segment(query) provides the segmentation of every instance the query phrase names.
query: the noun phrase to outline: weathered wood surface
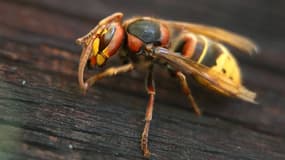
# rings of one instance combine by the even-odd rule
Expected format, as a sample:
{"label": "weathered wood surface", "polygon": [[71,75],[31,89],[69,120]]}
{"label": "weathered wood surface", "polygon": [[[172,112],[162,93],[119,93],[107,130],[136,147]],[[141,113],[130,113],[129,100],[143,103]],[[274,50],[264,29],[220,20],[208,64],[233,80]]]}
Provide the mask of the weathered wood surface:
{"label": "weathered wood surface", "polygon": [[[285,13],[283,1],[257,0],[242,3],[232,0],[210,1],[212,0],[168,2],[159,1],[123,2],[84,0],[80,1],[70,0],[26,0],[0,1],[0,159],[43,159],[47,160],[96,159],[143,159],[139,146],[140,135],[144,124],[143,120],[147,97],[144,90],[144,75],[136,72],[102,80],[84,96],[79,91],[76,74],[79,56],[81,48],[73,43],[76,38],[84,34],[102,18],[116,11],[122,11],[129,17],[135,15],[148,15],[171,19],[200,22],[220,26],[250,36],[261,45],[261,54],[251,57],[237,54],[244,73],[245,84],[258,93],[259,106],[214,95],[198,87],[194,87],[194,95],[205,113],[202,117],[196,117],[190,108],[176,81],[162,74],[156,75],[158,92],[153,119],[150,132],[150,148],[155,155],[153,159],[246,159],[250,160],[271,159],[285,159],[285,92],[284,77],[285,73],[284,44]],[[119,64],[115,59],[113,65]],[[157,67],[158,73],[163,70]]]}

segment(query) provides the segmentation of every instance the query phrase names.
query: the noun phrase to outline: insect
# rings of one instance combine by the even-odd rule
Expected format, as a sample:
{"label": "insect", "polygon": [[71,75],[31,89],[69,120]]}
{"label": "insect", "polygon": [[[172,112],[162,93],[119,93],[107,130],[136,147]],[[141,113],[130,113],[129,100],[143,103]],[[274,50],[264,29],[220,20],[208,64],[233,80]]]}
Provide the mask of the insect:
{"label": "insect", "polygon": [[[237,34],[215,27],[205,25],[172,21],[163,20],[150,17],[137,17],[122,21],[123,13],[115,13],[98,22],[100,23],[83,37],[77,39],[77,43],[83,46],[78,69],[78,80],[81,89],[85,92],[97,81],[105,77],[111,76],[137,69],[143,69],[147,70],[146,79],[146,90],[149,96],[149,100],[146,108],[144,129],[141,138],[141,149],[145,157],[150,157],[151,154],[148,145],[148,137],[150,125],[152,118],[155,94],[155,88],[153,74],[153,70],[154,66],[164,66],[177,78],[181,85],[183,91],[197,115],[202,114],[192,95],[186,79],[186,75],[191,75],[200,84],[218,93],[253,103],[255,103],[256,93],[252,92],[242,85],[242,79],[239,66],[236,60],[229,50],[224,44],[234,47],[247,54],[257,53],[257,46],[250,40]],[[109,58],[117,54],[123,62],[122,66],[108,68],[104,71],[97,74],[84,81],[84,71],[86,67],[92,68],[104,66]]]}

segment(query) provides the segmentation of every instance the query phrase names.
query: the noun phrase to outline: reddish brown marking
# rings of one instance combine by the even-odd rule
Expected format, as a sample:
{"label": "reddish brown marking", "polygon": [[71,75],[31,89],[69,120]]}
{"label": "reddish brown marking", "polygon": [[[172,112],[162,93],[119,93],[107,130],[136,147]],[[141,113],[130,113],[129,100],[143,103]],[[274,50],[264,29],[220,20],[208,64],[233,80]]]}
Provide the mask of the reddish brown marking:
{"label": "reddish brown marking", "polygon": [[120,47],[123,41],[124,36],[124,32],[123,28],[119,23],[115,23],[116,27],[116,30],[111,41],[107,47],[107,51],[105,55],[105,56],[109,57],[115,54]]}
{"label": "reddish brown marking", "polygon": [[160,24],[161,39],[160,42],[161,40],[161,46],[163,47],[167,47],[168,46],[169,38],[170,34],[168,29],[164,24]]}
{"label": "reddish brown marking", "polygon": [[141,40],[134,36],[128,33],[127,36],[128,34],[128,48],[129,48],[131,52],[135,53],[139,52],[143,45],[143,42]]}
{"label": "reddish brown marking", "polygon": [[92,56],[91,58],[90,56],[89,63],[89,67],[94,68],[95,67],[97,63],[96,56]]}
{"label": "reddish brown marking", "polygon": [[153,85],[149,85],[148,88],[148,93],[151,94],[155,93],[155,89],[154,89]]}
{"label": "reddish brown marking", "polygon": [[194,36],[195,35],[187,34],[184,38],[185,42],[186,42],[184,46],[182,51],[182,55],[186,57],[192,57],[193,54],[197,43],[197,41]]}

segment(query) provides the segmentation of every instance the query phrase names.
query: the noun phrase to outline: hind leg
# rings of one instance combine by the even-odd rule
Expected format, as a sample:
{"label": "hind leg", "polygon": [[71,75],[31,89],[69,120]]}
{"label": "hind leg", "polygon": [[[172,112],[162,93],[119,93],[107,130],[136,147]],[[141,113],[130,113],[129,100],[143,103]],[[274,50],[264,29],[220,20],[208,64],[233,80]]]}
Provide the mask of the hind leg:
{"label": "hind leg", "polygon": [[201,114],[201,113],[200,109],[192,95],[191,91],[189,87],[185,76],[182,72],[178,71],[175,74],[179,81],[181,85],[183,93],[186,95],[194,110],[196,114],[196,115],[200,116]]}

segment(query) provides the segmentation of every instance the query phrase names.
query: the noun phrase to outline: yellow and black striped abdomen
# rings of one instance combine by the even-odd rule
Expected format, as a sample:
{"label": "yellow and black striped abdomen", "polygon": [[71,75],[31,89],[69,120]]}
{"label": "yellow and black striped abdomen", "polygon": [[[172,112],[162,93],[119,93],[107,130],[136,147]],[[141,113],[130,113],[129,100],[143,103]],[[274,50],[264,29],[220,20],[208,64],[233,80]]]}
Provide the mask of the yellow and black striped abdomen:
{"label": "yellow and black striped abdomen", "polygon": [[239,67],[237,62],[235,58],[229,51],[225,46],[220,43],[210,39],[202,35],[197,35],[190,33],[189,33],[182,36],[179,41],[174,47],[174,51],[180,53],[184,56],[190,58],[194,61],[207,67],[212,71],[217,73],[218,74],[222,74],[227,78],[233,81],[235,85],[240,85],[241,83],[241,75]]}
{"label": "yellow and black striped abdomen", "polygon": [[[197,36],[197,43],[195,48],[196,48],[191,58],[194,60],[193,58],[196,58],[195,56],[199,55],[197,59],[196,59],[197,63],[203,64],[204,65],[208,67],[215,72],[217,72],[224,75],[231,80],[236,84],[240,84],[241,82],[241,75],[239,67],[237,62],[235,58],[229,51],[225,46],[217,42],[211,40],[203,36]],[[199,45],[203,46],[203,48],[202,52],[198,53],[198,52],[195,53],[195,51],[200,51],[202,49],[199,49]]]}

